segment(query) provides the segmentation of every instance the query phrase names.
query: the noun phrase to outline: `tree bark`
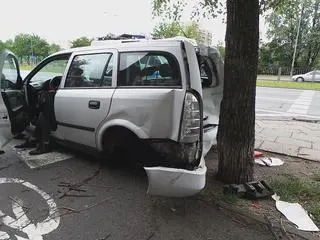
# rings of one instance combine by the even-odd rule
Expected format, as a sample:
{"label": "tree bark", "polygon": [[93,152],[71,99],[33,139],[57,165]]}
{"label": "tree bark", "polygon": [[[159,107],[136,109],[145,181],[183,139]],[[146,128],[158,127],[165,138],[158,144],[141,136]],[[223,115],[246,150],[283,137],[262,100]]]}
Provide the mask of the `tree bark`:
{"label": "tree bark", "polygon": [[227,20],[226,43],[226,50],[224,74],[225,78],[224,87],[224,95],[221,104],[221,108],[218,135],[218,150],[219,164],[217,177],[224,182],[229,183],[244,183],[253,179],[253,169],[254,159],[253,159],[255,135],[255,105],[256,83],[258,63],[259,33],[259,0],[227,0]]}

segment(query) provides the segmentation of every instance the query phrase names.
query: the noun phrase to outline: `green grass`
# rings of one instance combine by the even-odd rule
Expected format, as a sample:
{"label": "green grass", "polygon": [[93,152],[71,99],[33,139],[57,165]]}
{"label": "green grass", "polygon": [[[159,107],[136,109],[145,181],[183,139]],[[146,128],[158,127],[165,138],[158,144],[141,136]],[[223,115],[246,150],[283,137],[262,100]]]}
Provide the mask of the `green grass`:
{"label": "green grass", "polygon": [[[60,73],[60,75],[62,71],[63,73],[64,67],[65,66],[56,65],[58,66],[48,65],[42,69],[42,70],[40,71],[45,72]],[[20,70],[29,71],[31,71],[34,67],[35,69],[36,65],[32,66],[33,65],[21,64],[20,66]]]}
{"label": "green grass", "polygon": [[270,87],[284,88],[299,89],[319,90],[320,90],[320,83],[304,82],[297,82],[283,81],[279,81],[261,80],[257,80],[257,86]]}
{"label": "green grass", "polygon": [[275,192],[280,196],[280,200],[291,202],[297,202],[301,204],[308,212],[308,213],[312,215],[316,221],[320,222],[320,182],[314,179],[310,180],[306,180],[289,175],[284,175],[271,179],[270,184]]}
{"label": "green grass", "polygon": [[20,70],[30,71],[31,70],[35,67],[30,65],[25,64],[21,64],[20,66]]}
{"label": "green grass", "polygon": [[235,194],[227,193],[223,195],[222,198],[223,201],[230,204],[236,204],[240,202],[240,198]]}

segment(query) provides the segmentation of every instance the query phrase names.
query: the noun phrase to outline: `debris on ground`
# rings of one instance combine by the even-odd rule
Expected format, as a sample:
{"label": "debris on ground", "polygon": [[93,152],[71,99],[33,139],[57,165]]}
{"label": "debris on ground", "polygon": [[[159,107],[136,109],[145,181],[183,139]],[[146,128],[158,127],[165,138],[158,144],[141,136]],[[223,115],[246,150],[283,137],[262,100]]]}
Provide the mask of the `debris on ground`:
{"label": "debris on ground", "polygon": [[254,158],[257,158],[265,156],[264,155],[262,152],[258,151],[254,151]]}
{"label": "debris on ground", "polygon": [[264,154],[263,153],[258,151],[254,151],[254,159],[255,163],[264,166],[270,166],[268,167],[275,166],[280,166],[284,164],[284,161],[280,160],[282,159],[277,158],[264,156]]}
{"label": "debris on ground", "polygon": [[284,164],[284,160],[283,162],[282,160],[278,158],[268,157],[260,157],[255,159],[255,163],[259,164],[259,165],[271,167],[274,166],[280,166]]}
{"label": "debris on ground", "polygon": [[5,153],[5,151],[1,150],[0,151],[0,155]]}
{"label": "debris on ground", "polygon": [[308,214],[302,206],[298,203],[291,203],[283,201],[280,200],[280,197],[275,194],[271,197],[275,200],[276,204],[276,208],[290,221],[296,225],[298,230],[316,232],[320,231],[319,229],[314,223],[311,219]]}
{"label": "debris on ground", "polygon": [[264,198],[272,196],[274,193],[271,187],[264,181],[251,181],[253,182],[248,182],[244,184],[232,184],[224,186],[224,194],[234,194],[240,197],[246,198],[251,200]]}

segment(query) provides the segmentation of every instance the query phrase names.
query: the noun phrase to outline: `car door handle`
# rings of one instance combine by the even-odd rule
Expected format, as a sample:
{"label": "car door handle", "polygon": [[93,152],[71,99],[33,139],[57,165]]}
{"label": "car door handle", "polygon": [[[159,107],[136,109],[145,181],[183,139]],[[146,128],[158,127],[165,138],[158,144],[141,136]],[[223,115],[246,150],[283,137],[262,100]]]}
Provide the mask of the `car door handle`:
{"label": "car door handle", "polygon": [[100,101],[96,101],[93,100],[89,101],[89,108],[92,109],[99,109],[100,107]]}

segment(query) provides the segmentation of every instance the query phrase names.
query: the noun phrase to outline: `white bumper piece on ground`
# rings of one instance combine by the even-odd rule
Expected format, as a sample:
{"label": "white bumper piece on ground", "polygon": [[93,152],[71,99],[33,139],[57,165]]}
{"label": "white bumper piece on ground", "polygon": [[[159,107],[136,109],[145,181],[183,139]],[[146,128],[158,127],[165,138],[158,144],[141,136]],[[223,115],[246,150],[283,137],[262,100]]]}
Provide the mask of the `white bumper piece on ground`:
{"label": "white bumper piece on ground", "polygon": [[200,164],[196,169],[192,171],[181,169],[170,168],[162,167],[146,167],[144,168],[147,174],[149,184],[147,193],[152,195],[156,195],[174,197],[184,197],[193,195],[199,192],[205,187],[206,177],[207,168],[205,164],[204,158],[202,156]]}

